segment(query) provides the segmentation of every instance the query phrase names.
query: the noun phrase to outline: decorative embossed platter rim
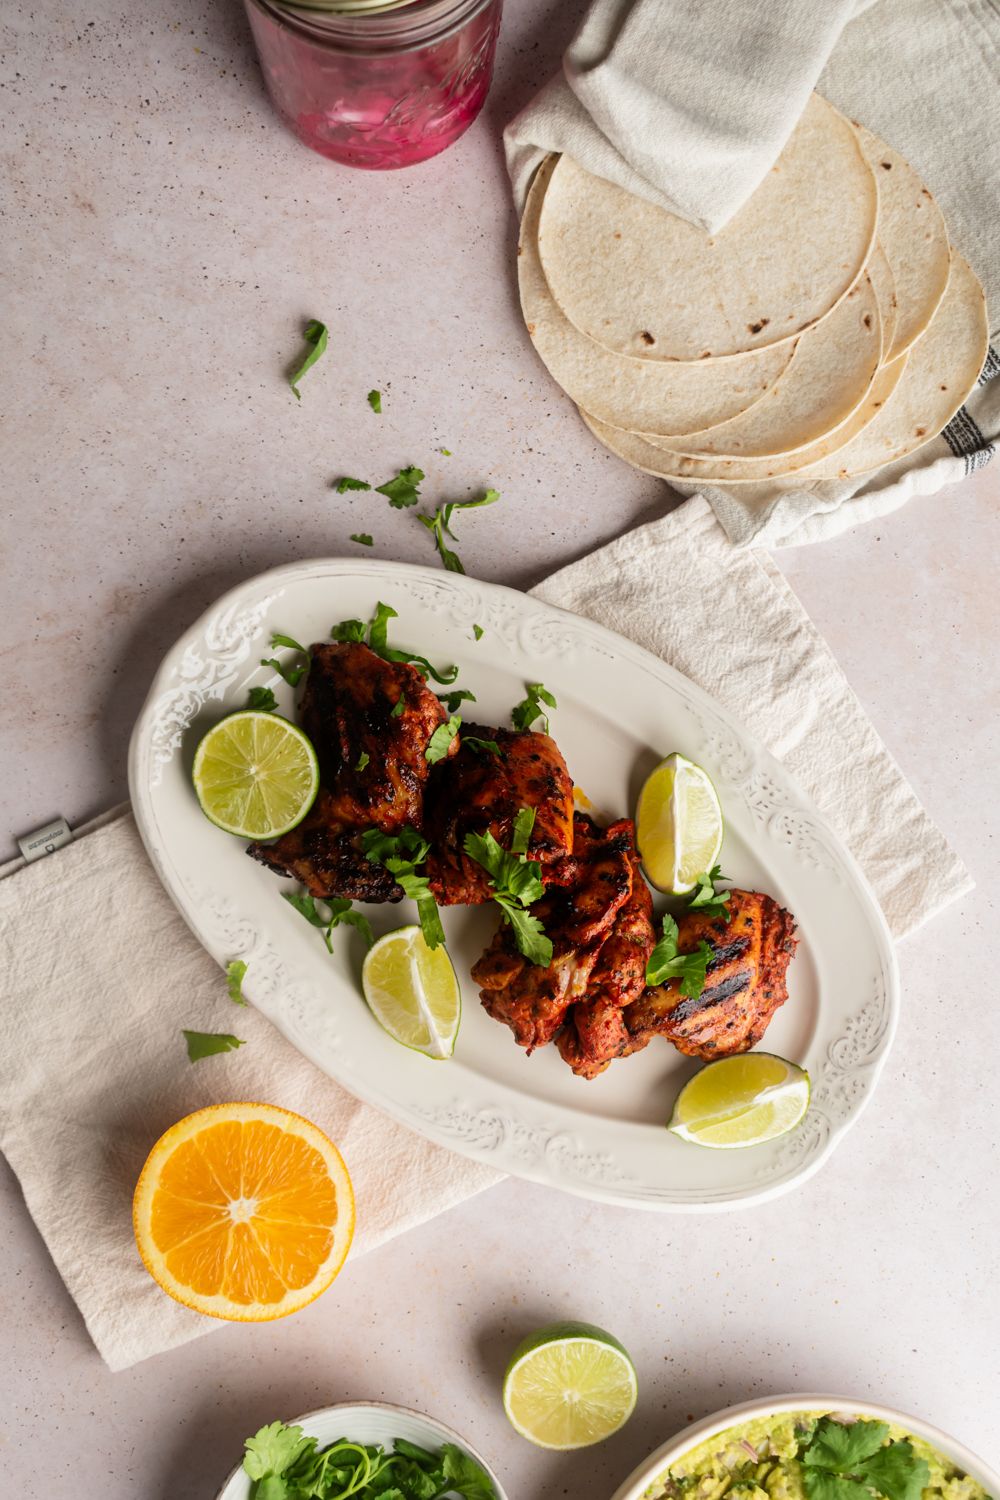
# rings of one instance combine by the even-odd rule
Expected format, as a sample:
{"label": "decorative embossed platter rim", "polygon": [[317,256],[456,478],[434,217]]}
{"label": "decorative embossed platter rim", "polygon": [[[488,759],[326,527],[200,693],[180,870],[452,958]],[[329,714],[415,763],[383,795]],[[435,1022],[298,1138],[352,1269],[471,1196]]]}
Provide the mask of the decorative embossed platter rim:
{"label": "decorative embossed platter rim", "polygon": [[[496,1168],[605,1202],[678,1211],[721,1209],[773,1197],[815,1173],[870,1099],[891,1044],[898,1011],[898,981],[892,945],[881,912],[850,855],[778,762],[702,689],[646,650],[594,623],[508,589],[446,572],[387,562],[332,559],[287,565],[243,583],[207,611],[164,658],[133,733],[128,763],[136,821],[155,869],[196,936],[219,963],[241,956],[250,963],[244,991],[308,1058],[352,1092],[438,1143]],[[809,1027],[796,1054],[813,1075],[813,1103],[802,1128],[772,1145],[743,1152],[704,1152],[675,1141],[646,1115],[591,1107],[608,1098],[586,1090],[631,1086],[641,1071],[588,1085],[540,1070],[467,1000],[468,1062],[460,1050],[447,1066],[418,1059],[379,1033],[360,1000],[345,956],[329,961],[304,923],[291,926],[273,877],[245,858],[240,844],[212,830],[194,805],[185,758],[208,719],[241,704],[274,628],[316,640],[321,620],[370,613],[379,597],[399,610],[397,641],[461,666],[460,684],[498,683],[485,719],[516,700],[515,684],[543,677],[561,700],[554,731],[572,768],[589,760],[588,790],[623,810],[621,755],[611,767],[616,734],[633,747],[683,748],[709,768],[721,790],[736,858],[765,861],[759,884],[791,907],[808,939],[793,967],[809,990]],[[472,645],[472,624],[486,628],[482,640]],[[798,1003],[797,1024],[805,1026],[805,998]],[[404,905],[387,925],[408,920]],[[615,1067],[637,1068],[646,1054]],[[496,1067],[480,1063],[487,1045]]]}

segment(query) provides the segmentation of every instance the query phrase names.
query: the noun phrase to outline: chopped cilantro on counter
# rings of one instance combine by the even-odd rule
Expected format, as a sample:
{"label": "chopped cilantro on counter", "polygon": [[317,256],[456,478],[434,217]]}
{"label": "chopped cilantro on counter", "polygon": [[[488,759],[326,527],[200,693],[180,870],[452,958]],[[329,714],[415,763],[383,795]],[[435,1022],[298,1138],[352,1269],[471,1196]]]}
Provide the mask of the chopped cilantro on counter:
{"label": "chopped cilantro on counter", "polygon": [[481,497],[468,501],[449,502],[439,507],[433,515],[420,514],[417,518],[432,534],[436,546],[446,569],[464,574],[465,570],[458,555],[447,546],[446,536],[454,539],[454,534],[451,529],[451,520],[455,511],[481,508],[493,504],[501,498],[499,492],[489,488]]}
{"label": "chopped cilantro on counter", "polygon": [[381,392],[377,389],[373,389],[369,391],[366,399],[373,412],[380,415],[382,411],[381,396]]}
{"label": "chopped cilantro on counter", "polygon": [[386,496],[393,508],[401,509],[411,507],[419,502],[419,486],[425,477],[424,472],[416,466],[407,466],[397,472],[394,478],[377,487],[375,492]]}
{"label": "chopped cilantro on counter", "polygon": [[326,350],[328,341],[328,331],[326,325],[316,320],[310,320],[304,329],[303,337],[309,349],[297,368],[289,377],[290,386],[297,399],[301,399],[298,383],[309,369],[316,363]]}
{"label": "chopped cilantro on counter", "polygon": [[370,483],[362,480],[347,476],[340,478],[335,487],[337,494],[343,494],[349,491],[370,491],[372,487]]}
{"label": "chopped cilantro on counter", "polygon": [[350,534],[350,540],[361,545],[369,547],[373,546],[373,539],[372,534],[362,533]]}

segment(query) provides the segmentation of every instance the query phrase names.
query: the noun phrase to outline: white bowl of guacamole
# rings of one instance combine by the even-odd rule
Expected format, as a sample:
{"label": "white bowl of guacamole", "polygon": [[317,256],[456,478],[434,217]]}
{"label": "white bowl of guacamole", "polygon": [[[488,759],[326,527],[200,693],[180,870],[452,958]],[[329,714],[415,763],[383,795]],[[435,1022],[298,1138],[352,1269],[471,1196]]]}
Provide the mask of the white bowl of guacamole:
{"label": "white bowl of guacamole", "polygon": [[801,1395],[772,1398],[729,1408],[696,1423],[658,1449],[617,1490],[611,1500],[1000,1500],[1000,1477],[968,1449],[928,1423],[888,1408],[842,1397]]}

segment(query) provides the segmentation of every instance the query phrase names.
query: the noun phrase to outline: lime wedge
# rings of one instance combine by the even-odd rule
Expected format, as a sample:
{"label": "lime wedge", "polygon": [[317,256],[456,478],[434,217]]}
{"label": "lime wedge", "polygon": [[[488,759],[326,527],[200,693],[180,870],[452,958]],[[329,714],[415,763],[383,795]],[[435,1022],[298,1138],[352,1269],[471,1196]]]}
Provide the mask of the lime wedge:
{"label": "lime wedge", "polygon": [[685,1085],[676,1101],[668,1128],[684,1140],[715,1149],[735,1149],[761,1144],[789,1132],[801,1122],[810,1101],[810,1075],[798,1065],[772,1054],[754,1052],[710,1062]]}
{"label": "lime wedge", "polygon": [[711,870],[720,852],[724,830],[722,809],[715,789],[705,770],[675,752],[661,762],[647,779],[640,793],[636,813],[637,844],[645,873],[656,889],[684,895],[694,889],[698,876]]}
{"label": "lime wedge", "polygon": [[376,942],[367,954],[362,971],[362,987],[365,998],[376,1019],[395,1040],[434,1059],[446,1059],[452,1055],[461,1017],[461,992],[454,968],[444,946],[429,948],[419,926],[407,926],[390,932]]}
{"label": "lime wedge", "polygon": [[626,1350],[610,1333],[587,1323],[563,1322],[545,1327],[523,1341],[513,1355],[503,1380],[504,1411],[519,1434],[538,1446],[562,1451],[595,1444],[617,1432],[633,1413],[637,1397],[636,1371]]}
{"label": "lime wedge", "polygon": [[192,774],[195,791],[203,811],[218,827],[246,839],[269,839],[279,837],[299,824],[313,805],[320,784],[317,757],[309,739],[296,725],[272,713],[249,710],[229,715],[210,729],[197,746]]}

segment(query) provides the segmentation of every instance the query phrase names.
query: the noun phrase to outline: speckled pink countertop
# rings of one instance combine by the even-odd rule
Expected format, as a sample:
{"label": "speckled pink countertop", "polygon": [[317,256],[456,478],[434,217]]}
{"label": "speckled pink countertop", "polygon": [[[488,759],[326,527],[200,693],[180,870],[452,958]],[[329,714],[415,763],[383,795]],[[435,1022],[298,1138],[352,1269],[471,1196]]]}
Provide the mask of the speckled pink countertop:
{"label": "speckled pink countertop", "polygon": [[[74,822],[124,796],[126,737],[154,666],[181,629],[235,580],[286,559],[351,551],[350,531],[372,531],[381,556],[431,562],[430,538],[410,515],[330,490],[339,474],[384,475],[411,461],[427,469],[435,493],[493,484],[503,504],[461,520],[460,549],[470,573],[523,586],[671,504],[666,489],[599,450],[537,362],[520,325],[510,264],[515,227],[498,143],[501,125],[553,67],[581,8],[575,0],[509,0],[495,86],[482,119],[451,152],[407,173],[372,176],[328,165],[284,133],[263,96],[238,0],[153,0],[140,6],[11,0],[0,20],[4,247],[10,253],[0,348],[5,496],[2,841],[61,812]],[[208,1500],[257,1425],[332,1401],[371,1396],[419,1406],[460,1428],[493,1459],[516,1500],[603,1500],[647,1450],[696,1415],[768,1391],[835,1388],[921,1413],[999,1463],[997,1247],[1000,1236],[995,1097],[1000,1017],[987,947],[997,925],[998,474],[993,470],[839,541],[780,554],[779,562],[926,804],[979,879],[979,891],[903,946],[904,1018],[877,1101],[819,1177],[778,1203],[726,1217],[662,1219],[594,1206],[513,1181],[349,1267],[328,1297],[284,1324],[229,1328],[114,1377],[101,1364],[24,1208],[16,1181],[0,1161],[1,1492],[57,1499],[97,1493],[105,1500]],[[506,1427],[497,1392],[506,1357],[522,1332],[559,1315],[606,1324],[633,1350],[642,1384],[638,1413],[621,1435],[596,1450],[564,1457],[533,1450]],[[282,377],[308,316],[331,325],[331,350],[293,399]],[[364,404],[371,386],[385,391],[381,419]]]}

